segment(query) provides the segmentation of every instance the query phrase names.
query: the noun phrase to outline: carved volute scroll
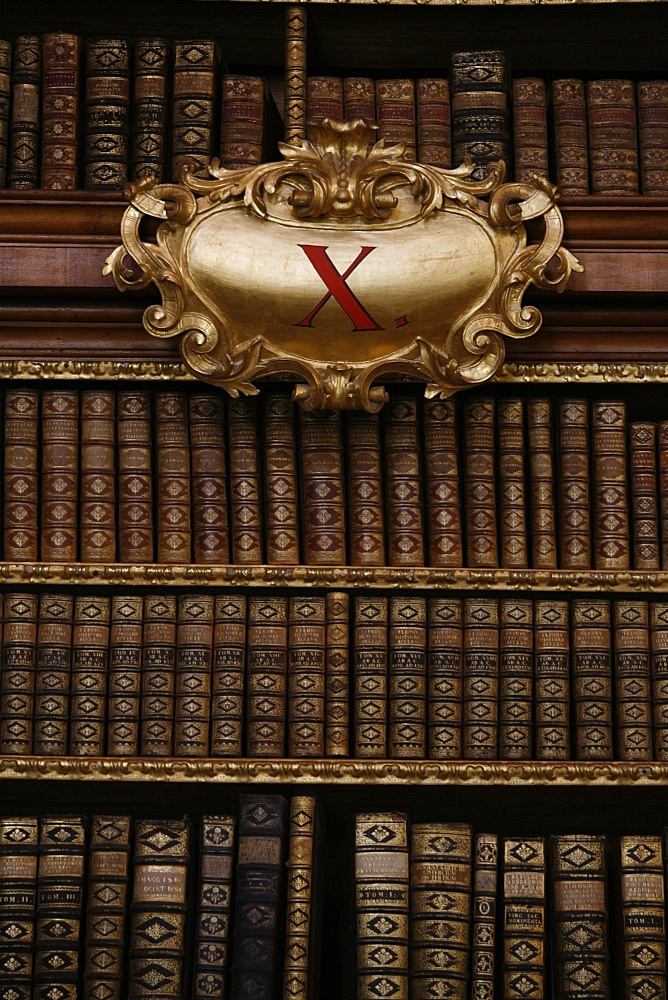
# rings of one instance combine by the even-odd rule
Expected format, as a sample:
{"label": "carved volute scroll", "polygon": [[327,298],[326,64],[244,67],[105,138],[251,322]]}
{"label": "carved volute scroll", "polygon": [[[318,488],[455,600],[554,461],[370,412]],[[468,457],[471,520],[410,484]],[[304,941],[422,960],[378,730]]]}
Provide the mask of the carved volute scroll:
{"label": "carved volute scroll", "polygon": [[[232,395],[257,393],[256,380],[284,374],[296,379],[295,397],[305,409],[381,409],[387,395],[377,380],[398,375],[426,383],[425,395],[443,397],[491,378],[505,359],[502,335],[518,338],[533,335],[542,324],[539,309],[522,303],[528,285],[562,290],[579,263],[561,244],[563,228],[555,187],[543,177],[531,183],[503,183],[503,164],[492,164],[484,181],[470,181],[471,163],[448,171],[403,159],[403,146],[374,142],[374,129],[360,119],[338,123],[325,118],[311,139],[280,145],[283,161],[229,171],[212,162],[209,180],[183,172],[180,184],[129,185],[129,204],[121,224],[122,244],[109,256],[105,268],[121,290],[157,284],[163,302],[144,311],[144,326],[155,337],[179,336],[183,361],[193,376],[223,388]],[[529,244],[524,223],[537,218],[543,219],[543,240]],[[145,217],[163,220],[153,241],[143,238],[139,230]]]}

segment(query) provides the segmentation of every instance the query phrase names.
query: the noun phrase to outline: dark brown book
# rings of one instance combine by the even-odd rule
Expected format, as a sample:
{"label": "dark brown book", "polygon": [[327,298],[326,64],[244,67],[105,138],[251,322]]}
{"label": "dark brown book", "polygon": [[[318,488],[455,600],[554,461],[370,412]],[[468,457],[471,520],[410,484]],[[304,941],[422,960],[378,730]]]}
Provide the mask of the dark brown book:
{"label": "dark brown book", "polygon": [[186,923],[188,900],[188,866],[190,858],[190,821],[186,818],[182,820],[136,820],[135,829],[133,880],[129,942],[128,994],[135,1000],[145,997],[155,1000],[181,1000],[183,987]]}
{"label": "dark brown book", "polygon": [[353,749],[355,758],[385,758],[387,754],[388,715],[387,710],[388,684],[388,597],[365,597],[355,594],[353,643],[354,659],[353,722],[354,726]]}
{"label": "dark brown book", "polygon": [[428,541],[429,565],[437,567],[459,567],[463,565],[459,471],[457,413],[455,402],[451,400],[435,400],[426,400],[424,407],[424,451],[426,514]]}
{"label": "dark brown book", "polygon": [[497,898],[498,835],[481,833],[475,835],[473,850],[473,899],[472,912],[470,994],[471,1000],[493,1000],[495,984],[496,926]]}
{"label": "dark brown book", "polygon": [[130,45],[127,39],[119,37],[103,37],[88,40],[86,47],[84,117],[84,187],[89,190],[120,190],[128,178],[130,131]]}
{"label": "dark brown book", "polygon": [[348,542],[351,565],[385,565],[385,539],[381,437],[379,415],[359,412],[348,414],[346,424],[346,469],[348,493]]}
{"label": "dark brown book", "polygon": [[81,39],[76,35],[65,32],[49,32],[42,35],[42,97],[41,120],[41,161],[40,188],[54,190],[72,190],[78,187],[79,143],[80,59]]}
{"label": "dark brown book", "polygon": [[462,602],[457,598],[434,598],[429,599],[428,608],[427,710],[428,714],[428,759],[462,759],[462,689],[463,655]]}
{"label": "dark brown book", "polygon": [[140,706],[142,675],[143,629],[143,596],[134,594],[124,594],[111,597],[111,611],[107,711],[107,729],[106,752],[108,756],[138,756],[140,745]]}
{"label": "dark brown book", "polygon": [[161,563],[189,563],[191,559],[190,445],[189,440],[187,397],[183,391],[161,391],[156,394],[156,414],[155,425],[156,447],[156,496],[157,560]]}
{"label": "dark brown book", "polygon": [[605,600],[576,599],[571,604],[572,671],[575,730],[575,755],[577,760],[613,760],[612,689],[612,659],[610,603]]}
{"label": "dark brown book", "polygon": [[144,601],[144,614],[142,656],[140,718],[140,750],[143,757],[167,757],[172,755],[173,749],[177,608],[177,597],[171,594],[147,594]]}
{"label": "dark brown book", "polygon": [[613,602],[613,615],[614,659],[617,759],[624,760],[653,760],[651,686],[648,608],[647,602],[640,600],[619,600]]}
{"label": "dark brown book", "polygon": [[553,81],[551,91],[553,115],[555,168],[557,184],[562,195],[585,195],[589,193],[589,153],[587,127],[587,114],[584,82],[578,79],[564,78]]}
{"label": "dark brown book", "polygon": [[156,183],[164,181],[166,177],[167,154],[168,78],[170,55],[168,43],[163,38],[138,38],[134,45],[133,74],[133,90],[131,110],[130,176],[133,181],[146,178]]}
{"label": "dark brown book", "polygon": [[242,739],[244,716],[244,690],[245,682],[247,598],[243,593],[225,592],[215,596],[212,671],[211,726],[211,755],[215,757],[242,757]]}
{"label": "dark brown book", "polygon": [[306,136],[310,139],[314,139],[313,126],[319,124],[325,118],[341,120],[344,116],[343,81],[339,76],[308,75],[306,85]]}
{"label": "dark brown book", "polygon": [[247,646],[246,715],[246,753],[248,757],[277,758],[284,756],[286,738],[288,642],[288,598],[270,594],[268,598],[250,596],[248,608]]}
{"label": "dark brown book", "polygon": [[314,1000],[318,994],[319,974],[318,964],[319,896],[317,881],[317,850],[319,835],[316,798],[306,795],[293,795],[290,801],[289,834],[284,960],[283,965],[283,997],[295,1000]]}
{"label": "dark brown book", "polygon": [[342,426],[339,411],[312,412],[299,410],[299,430],[301,465],[303,550],[306,564],[315,565],[344,565],[346,561],[345,493]]}
{"label": "dark brown book", "polygon": [[527,415],[529,450],[530,532],[531,537],[532,567],[539,569],[553,569],[557,567],[555,476],[552,434],[551,404],[548,399],[530,398],[527,403]]}
{"label": "dark brown book", "polygon": [[603,570],[621,570],[630,568],[629,527],[629,495],[627,477],[626,407],[623,401],[593,401],[592,408],[593,448],[593,490],[594,510],[593,531],[595,568]]}
{"label": "dark brown book", "polygon": [[633,563],[634,569],[647,570],[660,569],[659,509],[658,511],[656,424],[649,422],[635,422],[629,424],[629,461],[631,482]]}
{"label": "dark brown book", "polygon": [[650,655],[654,759],[658,761],[668,761],[668,603],[662,601],[649,603]]}
{"label": "dark brown book", "polygon": [[498,742],[499,641],[499,617],[498,600],[494,598],[471,598],[464,599],[463,610],[463,636],[464,658],[463,683],[463,758],[468,759],[492,760],[497,758]]}
{"label": "dark brown book", "polygon": [[129,390],[117,393],[117,415],[118,477],[117,482],[118,504],[118,558],[121,563],[151,563],[154,557],[154,512],[153,508],[152,431],[151,398],[149,392]]}
{"label": "dark brown book", "polygon": [[503,960],[504,999],[515,1000],[529,996],[541,997],[545,995],[547,985],[546,950],[547,923],[546,914],[546,868],[545,841],[543,837],[504,837],[503,842]]}
{"label": "dark brown book", "polygon": [[41,492],[40,555],[43,562],[75,562],[77,557],[79,417],[79,397],[76,391],[52,389],[42,391],[41,456]]}
{"label": "dark brown book", "polygon": [[189,416],[193,542],[194,563],[229,563],[229,522],[227,496],[225,416],[224,399],[211,393],[204,394],[195,393],[188,397]]}
{"label": "dark brown book", "polygon": [[2,39],[0,43],[0,187],[5,187],[7,180],[8,153],[10,126],[10,112],[12,93],[12,46],[10,41]]}
{"label": "dark brown book", "polygon": [[74,599],[71,594],[53,594],[48,592],[40,594],[37,639],[36,671],[35,676],[34,753],[43,756],[66,756],[68,752],[68,723],[70,711],[70,688]]}
{"label": "dark brown book", "polygon": [[378,138],[384,140],[387,148],[400,143],[404,146],[403,158],[415,162],[417,155],[416,115],[415,98],[415,85],[413,79],[401,78],[399,79],[380,79],[376,81],[376,115],[378,127]]}
{"label": "dark brown book", "polygon": [[465,532],[467,559],[466,566],[488,568],[498,566],[497,541],[497,516],[494,459],[494,400],[488,397],[473,397],[464,400],[464,443]]}
{"label": "dark brown book", "polygon": [[668,421],[662,421],[657,424],[657,449],[659,508],[659,531],[661,550],[661,565],[663,569],[668,568]]}
{"label": "dark brown book", "polygon": [[532,758],[533,714],[533,623],[533,600],[520,598],[500,599],[499,606],[500,628],[499,663],[499,758],[503,760],[528,760]]}
{"label": "dark brown book", "polygon": [[325,757],[347,757],[349,752],[350,709],[349,705],[351,656],[350,651],[350,599],[348,593],[330,590],[325,596],[326,604],[326,648],[325,671],[326,696],[325,707]]}
{"label": "dark brown book", "polygon": [[291,596],[289,600],[287,722],[287,755],[292,758],[325,757],[325,713],[326,609],[324,596],[308,594],[303,596]]}
{"label": "dark brown book", "polygon": [[96,389],[81,393],[80,502],[79,549],[81,561],[106,564],[116,562],[116,467],[115,392]]}
{"label": "dark brown book", "polygon": [[389,612],[388,726],[388,756],[398,759],[422,759],[426,757],[427,747],[427,619],[426,598],[411,594],[401,597],[391,596]]}
{"label": "dark brown book", "polygon": [[422,566],[425,562],[423,519],[423,501],[420,436],[416,399],[408,396],[392,398],[383,409],[386,499],[387,542],[388,564],[395,566]]}
{"label": "dark brown book", "polygon": [[549,172],[547,126],[547,107],[545,81],[535,77],[522,77],[513,79],[513,138],[514,160],[514,180],[521,182],[531,182],[538,176],[548,177]]}
{"label": "dark brown book", "polygon": [[534,714],[535,756],[537,760],[570,760],[570,643],[569,610],[568,601],[548,599],[534,601]]}
{"label": "dark brown book", "polygon": [[[500,398],[497,403],[499,507],[500,562],[503,568],[527,568],[529,564],[527,531],[528,527],[528,499],[526,492],[527,479],[524,466],[524,455],[527,450],[524,433],[524,404],[522,398]],[[529,481],[530,487],[535,488],[533,477]]]}
{"label": "dark brown book", "polygon": [[7,180],[9,189],[33,189],[39,187],[39,173],[40,115],[42,46],[40,36],[24,34],[17,37],[14,43],[11,87],[12,93]]}
{"label": "dark brown book", "polygon": [[589,80],[586,85],[587,113],[592,194],[605,195],[631,195],[639,193],[639,173],[635,92],[633,81],[622,79]]}
{"label": "dark brown book", "polygon": [[639,81],[636,92],[637,102],[641,194],[651,196],[668,196],[668,80],[659,80]]}
{"label": "dark brown book", "polygon": [[232,816],[218,816],[204,815],[201,820],[197,912],[195,928],[193,985],[190,997],[194,1000],[206,1000],[210,998],[224,998],[227,994],[226,989],[229,972],[229,947],[235,848],[236,844],[236,818]]}
{"label": "dark brown book", "polygon": [[260,564],[263,560],[261,499],[262,493],[260,474],[261,464],[256,401],[247,397],[229,400],[228,407],[230,501],[230,517],[232,561],[237,564]]}
{"label": "dark brown book", "polygon": [[83,992],[83,1000],[120,1000],[124,995],[127,921],[129,908],[129,886],[132,821],[130,816],[112,815],[95,815],[91,821],[90,844],[88,857],[86,923]]}
{"label": "dark brown book", "polygon": [[37,817],[2,817],[0,821],[0,1000],[32,1000],[33,986],[33,948],[35,933],[35,913],[37,886],[39,823]]}
{"label": "dark brown book", "polygon": [[39,484],[38,445],[40,396],[35,389],[9,389],[5,393],[4,419],[3,522],[4,548],[4,560],[38,561],[38,522]]}
{"label": "dark brown book", "polygon": [[230,169],[255,166],[263,162],[274,162],[277,158],[277,141],[279,137],[279,115],[268,85],[262,77],[242,74],[224,74],[222,80],[220,166]]}
{"label": "dark brown book", "polygon": [[307,30],[306,11],[295,4],[289,4],[285,10],[285,25],[284,114],[285,128],[284,137],[286,142],[293,143],[306,137],[306,107],[307,67],[306,48]]}
{"label": "dark brown book", "polygon": [[509,69],[505,52],[498,50],[454,51],[451,56],[451,71],[450,80],[452,115],[453,164],[457,166],[463,162],[466,156],[470,157],[475,167],[471,177],[478,181],[486,176],[488,163],[499,160],[509,165],[509,111],[508,107]]}
{"label": "dark brown book", "polygon": [[263,431],[264,438],[266,559],[269,564],[286,565],[297,565],[300,560],[300,539],[299,520],[296,434],[294,405],[288,393],[275,392],[265,395]]}
{"label": "dark brown book", "polygon": [[451,115],[449,84],[447,78],[419,78],[416,82],[416,111],[417,161],[449,170],[452,165]]}
{"label": "dark brown book", "polygon": [[38,606],[39,598],[37,594],[11,592],[4,595],[4,617],[2,658],[0,668],[0,753],[4,755],[30,755],[33,751],[33,716],[35,709],[36,661]]}
{"label": "dark brown book", "polygon": [[560,566],[564,569],[592,568],[591,543],[591,498],[589,404],[585,399],[566,399],[560,403],[559,436],[559,471],[560,489],[559,493],[560,527]]}
{"label": "dark brown book", "polygon": [[205,176],[214,150],[218,148],[217,124],[219,117],[217,105],[219,82],[217,78],[220,61],[217,42],[212,39],[175,40],[173,47],[171,122],[171,179],[178,182],[181,169],[187,167],[191,172]]}
{"label": "dark brown book", "polygon": [[174,730],[174,755],[178,757],[197,758],[208,757],[210,747],[211,681],[213,645],[214,595],[188,592],[179,596],[178,605]]}
{"label": "dark brown book", "polygon": [[664,997],[666,992],[665,906],[663,842],[661,835],[620,836],[621,917],[624,959],[625,997],[633,997],[641,993]]}
{"label": "dark brown book", "polygon": [[374,123],[376,119],[375,86],[374,80],[368,77],[353,76],[355,77],[343,77],[344,119],[362,118],[370,123]]}
{"label": "dark brown book", "polygon": [[72,661],[70,694],[69,754],[74,757],[103,756],[105,746],[110,618],[110,597],[76,595],[74,605],[74,621],[72,645]]}

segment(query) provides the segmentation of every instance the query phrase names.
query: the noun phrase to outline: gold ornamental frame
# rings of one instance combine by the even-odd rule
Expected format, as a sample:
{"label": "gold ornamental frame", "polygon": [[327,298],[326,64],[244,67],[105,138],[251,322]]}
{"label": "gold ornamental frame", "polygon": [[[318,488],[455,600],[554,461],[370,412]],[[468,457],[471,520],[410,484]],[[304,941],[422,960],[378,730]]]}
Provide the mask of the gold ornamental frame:
{"label": "gold ornamental frame", "polygon": [[[125,190],[130,202],[121,222],[122,243],[108,258],[103,273],[112,275],[119,290],[157,285],[162,301],[145,309],[143,326],[155,337],[180,336],[180,354],[189,373],[234,395],[258,393],[255,380],[289,376],[297,382],[294,395],[304,409],[361,409],[376,413],[388,397],[379,379],[398,377],[426,383],[426,397],[445,397],[464,387],[480,384],[494,375],[504,361],[503,335],[520,339],[536,333],[543,319],[537,307],[522,303],[528,285],[563,291],[572,270],[583,270],[576,258],[562,246],[563,226],[554,185],[541,176],[532,183],[503,183],[504,164],[489,164],[487,178],[474,182],[470,162],[449,171],[404,159],[404,146],[374,141],[375,127],[359,119],[342,122],[326,119],[314,127],[312,139],[280,144],[282,161],[228,171],[213,160],[209,180],[182,170],[180,184],[133,184]],[[539,242],[529,243],[524,223],[542,218],[544,232]],[[146,218],[161,220],[154,237],[143,234]]]}

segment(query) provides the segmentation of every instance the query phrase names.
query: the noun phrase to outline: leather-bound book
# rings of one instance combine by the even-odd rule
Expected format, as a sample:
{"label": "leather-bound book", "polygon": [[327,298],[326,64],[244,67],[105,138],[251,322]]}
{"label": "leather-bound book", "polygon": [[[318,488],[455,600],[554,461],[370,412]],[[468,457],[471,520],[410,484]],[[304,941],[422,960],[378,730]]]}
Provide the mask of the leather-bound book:
{"label": "leather-bound book", "polygon": [[46,562],[74,562],[77,556],[79,416],[79,397],[77,392],[56,389],[42,391],[41,458],[41,493],[40,558]]}
{"label": "leather-bound book", "polygon": [[140,729],[140,751],[142,757],[167,757],[172,755],[173,745],[177,610],[177,597],[172,594],[146,594],[144,602],[144,613],[141,688]]}
{"label": "leather-bound book", "polygon": [[246,714],[246,753],[248,757],[269,758],[279,758],[284,755],[287,705],[288,627],[288,597],[270,594],[266,597],[250,597],[248,607],[247,647]]}
{"label": "leather-bound book", "polygon": [[261,461],[259,447],[257,408],[256,401],[251,398],[239,398],[228,401],[230,507],[232,561],[237,564],[253,565],[262,563],[263,554],[262,535],[262,508]]}
{"label": "leather-bound book", "polygon": [[659,531],[661,550],[661,567],[664,569],[668,568],[668,421],[662,421],[657,424],[657,447],[659,507]]}
{"label": "leather-bound book", "polygon": [[325,669],[326,647],[326,615],[325,596],[306,594],[302,596],[291,596],[289,600],[287,732],[287,755],[291,758],[325,757]]}
{"label": "leather-bound book", "polygon": [[300,559],[300,544],[296,435],[294,405],[288,393],[274,392],[265,395],[263,431],[264,437],[266,559],[269,564],[286,565],[297,565]]}
{"label": "leather-bound book", "polygon": [[658,601],[649,603],[651,683],[654,759],[658,761],[668,761],[668,602]]}
{"label": "leather-bound book", "polygon": [[135,827],[133,879],[129,943],[128,980],[128,996],[135,1000],[146,997],[152,1000],[181,1000],[183,994],[185,935],[188,900],[188,869],[190,857],[190,821],[185,818],[181,820],[137,820]]}
{"label": "leather-bound book", "polygon": [[445,994],[453,1000],[467,1000],[468,994],[472,882],[472,828],[466,823],[429,822],[412,824],[410,828],[410,970],[411,998],[422,1000]]}
{"label": "leather-bound book", "polygon": [[521,182],[532,182],[536,176],[548,176],[549,171],[547,127],[547,107],[545,83],[542,79],[534,77],[523,77],[513,79],[513,138],[514,160],[514,180]]}
{"label": "leather-bound book", "polygon": [[40,395],[35,389],[10,389],[5,392],[4,418],[3,521],[4,559],[8,561],[38,561],[38,444]]}
{"label": "leather-bound book", "polygon": [[504,837],[502,850],[503,868],[503,965],[504,999],[515,1000],[529,996],[544,997],[547,985],[546,948],[547,925],[546,904],[546,868],[545,841],[543,837]]}
{"label": "leather-bound book", "polygon": [[156,408],[155,431],[156,438],[157,558],[160,563],[189,563],[191,559],[190,445],[189,440],[187,397],[183,391],[161,391],[156,394]]}
{"label": "leather-bound book", "polygon": [[284,902],[284,868],[288,821],[288,803],[281,795],[261,794],[241,794],[239,802],[239,846],[237,862],[233,926],[233,940],[230,996],[236,1000],[273,1000],[280,980],[280,964],[282,956],[281,928]]}
{"label": "leather-bound book", "polygon": [[0,818],[0,1000],[32,1000],[33,986],[33,948],[35,933],[35,911],[37,888],[39,825],[38,817],[15,817],[9,816]]}
{"label": "leather-bound book", "polygon": [[426,598],[410,594],[402,597],[391,596],[390,600],[389,621],[388,723],[388,753],[391,758],[402,759],[422,759],[426,757],[427,745],[426,673],[427,657],[427,621]]}
{"label": "leather-bound book", "polygon": [[153,507],[152,432],[151,398],[148,392],[130,390],[117,393],[118,505],[118,558],[121,563],[152,563],[154,556],[154,511]]}
{"label": "leather-bound book", "polygon": [[282,123],[268,85],[262,77],[240,74],[224,74],[222,83],[220,161],[222,166],[228,169],[254,166],[263,162],[273,162],[278,158],[277,144]]}
{"label": "leather-bound book", "polygon": [[353,694],[354,716],[354,732],[353,755],[357,758],[383,758],[387,756],[387,738],[388,720],[387,707],[388,685],[388,598],[355,595],[353,648],[354,652],[354,689]]}
{"label": "leather-bound book", "polygon": [[111,596],[111,617],[107,709],[107,747],[106,752],[108,756],[138,756],[140,745],[140,707],[142,672],[143,632],[143,607],[144,599],[141,594],[124,594]]}
{"label": "leather-bound book", "polygon": [[493,760],[497,758],[498,738],[499,641],[499,615],[497,598],[465,598],[463,606],[463,634],[464,656],[463,685],[463,754],[464,759]]}
{"label": "leather-bound book", "polygon": [[[39,596],[39,606],[35,684],[34,742],[33,751],[36,755],[49,756],[66,756],[68,752],[68,724],[70,709],[70,688],[74,599],[71,594],[54,594],[46,592]],[[7,602],[4,610],[7,614]]]}
{"label": "leather-bound book", "polygon": [[84,187],[89,190],[120,190],[128,178],[130,132],[130,45],[127,39],[116,37],[104,37],[89,40],[86,45],[84,119]]}
{"label": "leather-bound book", "polygon": [[221,395],[195,393],[188,397],[190,445],[193,539],[194,563],[229,563],[229,523],[227,497],[225,417],[224,402]]}
{"label": "leather-bound book", "polygon": [[402,78],[400,79],[380,79],[376,81],[376,112],[378,127],[378,138],[385,140],[386,147],[400,144],[404,144],[404,158],[415,162],[417,154],[416,118],[415,95],[415,85],[412,79]]}
{"label": "leather-bound book", "polygon": [[417,161],[449,170],[452,165],[451,115],[449,83],[446,78],[421,78],[416,81],[416,111]]}
{"label": "leather-bound book", "polygon": [[463,654],[462,607],[461,598],[429,598],[428,607],[427,709],[428,713],[428,759],[462,759],[462,688]]}
{"label": "leather-bound book", "polygon": [[489,568],[498,566],[497,543],[497,516],[494,459],[494,400],[488,397],[471,397],[464,400],[464,447],[465,528],[467,565],[471,567]]}
{"label": "leather-bound book", "polygon": [[571,603],[571,617],[572,668],[575,729],[575,755],[577,760],[613,760],[612,685],[612,659],[610,602],[606,600],[577,599]]}
{"label": "leather-bound book", "polygon": [[36,926],[34,956],[33,1000],[51,1000],[55,996],[61,1000],[79,1000],[79,982],[83,957],[80,950],[85,884],[86,848],[87,833],[85,816],[46,815],[40,819],[40,833],[36,909]]}
{"label": "leather-bound book", "polygon": [[625,996],[633,997],[641,993],[664,998],[666,990],[665,898],[663,838],[659,835],[620,836],[619,844],[621,884],[621,916],[624,962]]}
{"label": "leather-bound book", "polygon": [[293,795],[290,801],[289,816],[289,842],[287,866],[287,886],[285,940],[283,972],[283,1000],[315,1000],[318,994],[318,967],[319,895],[317,881],[318,816],[316,798],[308,795]]}
{"label": "leather-bound book", "polygon": [[500,629],[499,662],[499,758],[503,760],[529,760],[532,756],[533,717],[533,668],[534,664],[533,647],[533,600],[521,598],[502,598],[499,603]]}
{"label": "leather-bound book", "polygon": [[529,564],[527,547],[528,507],[524,461],[526,447],[524,433],[524,404],[522,398],[500,398],[497,403],[499,507],[500,561],[503,568],[527,568]]}
{"label": "leather-bound book", "polygon": [[554,149],[556,180],[562,195],[585,195],[589,193],[589,152],[587,128],[587,114],[584,82],[578,79],[564,78],[553,81],[551,91],[553,115]]}
{"label": "leather-bound book", "polygon": [[593,401],[592,408],[593,446],[593,476],[594,512],[593,531],[595,568],[602,570],[622,570],[630,568],[629,527],[629,501],[627,475],[627,446],[626,409],[623,401],[604,401]]}
{"label": "leather-bound book", "polygon": [[307,85],[306,46],[307,30],[306,11],[296,4],[286,5],[285,18],[285,40],[284,81],[285,95],[284,102],[285,140],[289,144],[306,137],[306,93]]}
{"label": "leather-bound book", "polygon": [[422,566],[425,562],[423,519],[423,500],[421,474],[421,450],[416,399],[408,396],[392,398],[383,409],[384,425],[384,442],[386,477],[386,508],[388,564],[395,566]]}
{"label": "leather-bound book", "polygon": [[426,513],[428,540],[428,561],[430,566],[441,567],[459,567],[463,565],[457,422],[457,412],[454,400],[433,400],[424,401],[424,450]]}
{"label": "leather-bound book", "polygon": [[550,599],[534,601],[534,712],[535,758],[539,760],[570,760],[570,646],[569,609],[567,601]]}
{"label": "leather-bound book", "polygon": [[385,539],[381,437],[379,415],[359,412],[347,414],[346,429],[347,480],[348,492],[348,542],[351,565],[374,566],[385,565]]}
{"label": "leather-bound book", "polygon": [[40,35],[21,35],[16,38],[13,48],[11,120],[10,125],[7,182],[10,189],[33,189],[39,186],[39,170],[40,116],[42,46]]}
{"label": "leather-bound book", "polygon": [[197,758],[208,757],[210,746],[211,683],[213,643],[214,598],[212,594],[187,592],[178,597],[178,609],[174,733],[174,755],[178,757]]}
{"label": "leather-bound book", "polygon": [[126,926],[129,910],[129,878],[130,874],[132,821],[130,816],[114,815],[97,815],[92,817],[88,861],[84,974],[82,1000],[121,1000],[125,995]]}
{"label": "leather-bound book", "polygon": [[380,982],[386,994],[401,1000],[407,1000],[409,993],[409,851],[407,815],[399,812],[358,813],[355,820],[355,887],[357,938],[358,1000],[375,1000]]}
{"label": "leather-bound book", "polygon": [[492,161],[503,161],[507,166],[509,162],[509,112],[508,108],[509,70],[505,52],[498,50],[452,52],[450,81],[452,114],[453,165],[457,166],[463,162],[466,156],[471,158],[475,168],[471,178],[478,180],[486,177],[488,164]]}
{"label": "leather-bound book", "polygon": [[344,119],[361,118],[372,124],[376,121],[376,109],[375,86],[374,80],[368,77],[343,77]]}
{"label": "leather-bound book", "polygon": [[211,755],[215,757],[242,757],[242,737],[244,718],[244,690],[246,655],[247,596],[236,592],[223,592],[215,595],[212,672],[211,731]]}
{"label": "leather-bound book", "polygon": [[84,562],[112,564],[116,559],[116,469],[115,392],[95,390],[81,392],[81,401],[80,494],[80,559]]}
{"label": "leather-bound book", "polygon": [[0,753],[4,755],[28,755],[33,752],[33,717],[35,705],[37,622],[39,596],[33,593],[11,592],[4,595],[3,649],[0,670]]}
{"label": "leather-bound book", "polygon": [[40,188],[55,190],[72,190],[78,188],[79,172],[79,117],[80,87],[79,83],[81,39],[76,35],[65,32],[50,32],[42,35],[42,98],[41,121],[41,161]]}
{"label": "leather-bound book", "polygon": [[617,759],[629,761],[653,760],[651,685],[648,603],[643,600],[618,600],[613,602],[613,620],[616,735],[617,747]]}
{"label": "leather-bound book", "polygon": [[327,411],[317,413],[299,410],[299,428],[301,463],[302,505],[302,525],[304,560],[308,565],[342,565],[346,563],[345,493],[342,426],[339,411]]}
{"label": "leather-bound book", "polygon": [[214,150],[218,149],[218,92],[220,84],[218,78],[220,59],[217,42],[213,39],[175,40],[173,47],[171,122],[171,180],[178,181],[181,168],[188,166],[190,171],[205,177]]}
{"label": "leather-bound book", "polygon": [[473,845],[473,897],[472,912],[470,994],[471,1000],[494,1000],[495,985],[496,931],[498,860],[498,834],[479,833],[475,835]]}
{"label": "leather-bound book", "polygon": [[10,41],[2,39],[0,43],[0,187],[6,187],[7,178],[8,153],[10,126],[10,112],[12,92],[12,46]]}
{"label": "leather-bound book", "polygon": [[559,458],[560,499],[560,566],[564,569],[592,568],[591,543],[591,502],[589,404],[583,399],[566,399],[560,405],[558,454]]}
{"label": "leather-bound book", "polygon": [[642,81],[637,84],[638,137],[639,145],[641,193],[650,196],[668,196],[668,80],[658,80]]}
{"label": "leather-bound book", "polygon": [[339,120],[344,117],[343,79],[335,76],[308,75],[306,85],[306,137],[312,140],[314,135],[311,127],[320,123],[322,119],[327,118]]}
{"label": "leather-bound book", "polygon": [[660,569],[659,512],[657,482],[658,477],[657,470],[656,424],[649,422],[629,423],[629,459],[631,482],[633,563],[634,569],[647,570]]}
{"label": "leather-bound book", "polygon": [[634,81],[623,79],[589,80],[586,85],[587,113],[590,158],[591,188],[593,194],[608,195],[631,195],[639,193],[639,174],[637,124]]}
{"label": "leather-bound book", "polygon": [[225,815],[204,815],[201,820],[200,833],[199,869],[197,913],[195,928],[193,985],[190,995],[192,1000],[222,1000],[227,994],[226,988],[229,971],[229,951],[232,893],[236,840],[236,817]]}
{"label": "leather-bound book", "polygon": [[350,600],[349,593],[329,590],[325,596],[326,604],[326,648],[325,671],[326,698],[325,705],[325,757],[347,757],[349,752],[349,738],[350,716],[349,700],[350,686]]}
{"label": "leather-bound book", "polygon": [[153,37],[136,39],[134,46],[133,73],[133,88],[131,116],[130,175],[132,180],[147,178],[159,184],[166,179],[168,137],[167,132],[168,106],[168,77],[170,61],[169,43],[164,39]]}
{"label": "leather-bound book", "polygon": [[557,565],[555,478],[555,467],[553,450],[551,404],[549,399],[530,398],[527,403],[527,415],[529,450],[530,524],[532,564],[535,569],[555,569]]}
{"label": "leather-bound book", "polygon": [[83,757],[104,755],[105,747],[110,619],[110,597],[76,595],[75,596],[70,701],[69,755]]}

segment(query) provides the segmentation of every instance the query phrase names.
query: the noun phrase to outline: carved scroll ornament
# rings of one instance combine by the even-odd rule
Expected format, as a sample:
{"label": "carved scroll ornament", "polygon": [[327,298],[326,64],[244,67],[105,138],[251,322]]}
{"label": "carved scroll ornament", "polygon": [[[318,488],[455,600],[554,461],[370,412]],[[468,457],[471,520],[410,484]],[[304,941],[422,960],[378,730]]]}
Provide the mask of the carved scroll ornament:
{"label": "carved scroll ornament", "polygon": [[[542,318],[538,309],[521,301],[528,285],[563,290],[571,272],[582,267],[561,244],[563,226],[554,188],[544,177],[528,183],[503,183],[503,164],[492,164],[484,181],[470,181],[471,163],[449,171],[403,160],[403,148],[373,141],[374,129],[361,120],[335,122],[326,119],[314,129],[313,140],[280,145],[283,161],[229,171],[212,162],[209,180],[183,172],[180,184],[132,185],[121,228],[122,244],[111,253],[105,267],[121,290],[157,284],[163,302],[144,311],[144,326],[155,337],[181,336],[180,349],[186,367],[196,377],[223,388],[232,395],[257,393],[256,379],[286,374],[296,379],[295,398],[306,408],[362,408],[375,413],[387,398],[379,379],[393,375],[426,382],[426,396],[446,396],[463,387],[483,382],[495,373],[505,358],[502,336],[526,337],[538,331]],[[529,244],[524,224],[539,217],[543,219],[543,240]],[[162,220],[153,239],[142,236],[145,217]]]}

